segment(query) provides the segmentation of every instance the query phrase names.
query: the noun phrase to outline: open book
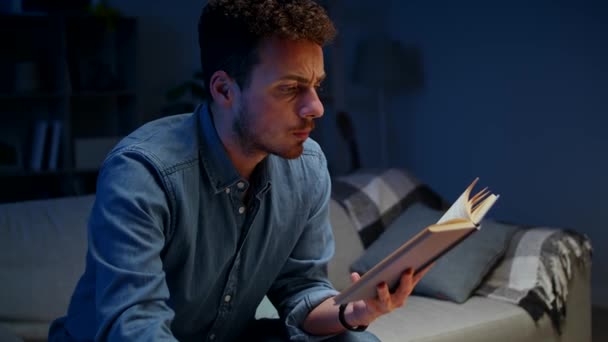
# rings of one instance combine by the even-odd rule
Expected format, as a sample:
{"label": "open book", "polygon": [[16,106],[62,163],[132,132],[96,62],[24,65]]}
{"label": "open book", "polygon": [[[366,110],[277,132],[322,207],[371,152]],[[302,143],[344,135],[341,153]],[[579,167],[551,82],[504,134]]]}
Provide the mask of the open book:
{"label": "open book", "polygon": [[382,282],[386,282],[390,289],[395,289],[403,272],[410,268],[417,273],[435,261],[480,228],[480,224],[483,218],[497,200],[499,196],[492,193],[486,188],[472,195],[473,189],[478,181],[478,177],[471,184],[436,223],[425,228],[377,264],[362,276],[360,280],[349,287],[336,296],[334,300],[337,305],[364,299],[374,298],[377,294],[376,286]]}

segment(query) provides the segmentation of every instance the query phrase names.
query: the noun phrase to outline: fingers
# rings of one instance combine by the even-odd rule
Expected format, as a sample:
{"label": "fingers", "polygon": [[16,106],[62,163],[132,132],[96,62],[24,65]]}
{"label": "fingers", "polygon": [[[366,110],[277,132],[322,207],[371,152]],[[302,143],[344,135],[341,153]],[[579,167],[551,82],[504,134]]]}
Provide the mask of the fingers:
{"label": "fingers", "polygon": [[383,306],[390,307],[391,301],[391,295],[387,284],[383,282],[377,286],[377,290],[378,298],[382,305]]}
{"label": "fingers", "polygon": [[373,315],[377,317],[378,316],[392,311],[392,297],[389,291],[388,285],[385,282],[378,284],[376,288],[377,296],[375,299],[371,299],[365,300],[366,306],[373,310]]}
{"label": "fingers", "polygon": [[403,306],[408,297],[411,293],[415,285],[413,278],[413,270],[409,269],[401,275],[399,286],[395,292],[391,294],[386,283],[379,284],[377,288],[377,300],[372,304],[375,309],[383,314],[391,311],[399,307]]}
{"label": "fingers", "polygon": [[399,287],[393,295],[393,303],[395,307],[399,307],[403,305],[413,290],[416,283],[414,279],[413,269],[408,269],[401,277]]}
{"label": "fingers", "polygon": [[[394,293],[391,293],[387,284],[383,282],[377,286],[377,297],[374,299],[365,300],[368,307],[378,314],[382,314],[390,312],[399,307],[404,305],[416,285],[421,279],[432,267],[434,262],[423,269],[415,275],[413,269],[406,270],[401,276],[399,286]],[[361,279],[361,276],[356,272],[350,273],[351,282],[355,283]]]}
{"label": "fingers", "polygon": [[414,277],[414,285],[418,283],[421,279],[435,264],[435,262],[433,262],[417,273]]}

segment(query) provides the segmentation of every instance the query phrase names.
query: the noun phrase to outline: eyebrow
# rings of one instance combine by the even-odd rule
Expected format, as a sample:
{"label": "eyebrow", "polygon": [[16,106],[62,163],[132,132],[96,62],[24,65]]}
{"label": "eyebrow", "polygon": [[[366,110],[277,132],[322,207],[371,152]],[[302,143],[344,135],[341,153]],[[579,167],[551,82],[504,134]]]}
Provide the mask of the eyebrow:
{"label": "eyebrow", "polygon": [[[292,74],[281,77],[279,80],[292,80],[296,81],[300,83],[308,84],[311,83],[311,80],[307,78],[298,75]],[[315,83],[321,82],[326,78],[326,74],[324,73],[319,77],[318,77]]]}

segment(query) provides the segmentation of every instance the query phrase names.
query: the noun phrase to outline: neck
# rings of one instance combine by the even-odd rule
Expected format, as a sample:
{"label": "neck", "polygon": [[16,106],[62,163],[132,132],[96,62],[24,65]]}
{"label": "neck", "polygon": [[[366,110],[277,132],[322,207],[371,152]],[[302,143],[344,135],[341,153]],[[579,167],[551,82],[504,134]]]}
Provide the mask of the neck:
{"label": "neck", "polygon": [[246,144],[234,131],[231,125],[229,117],[223,113],[214,105],[210,106],[211,115],[215,128],[222,143],[233,165],[242,178],[249,180],[253,171],[258,164],[267,157],[267,153],[264,153],[257,151]]}

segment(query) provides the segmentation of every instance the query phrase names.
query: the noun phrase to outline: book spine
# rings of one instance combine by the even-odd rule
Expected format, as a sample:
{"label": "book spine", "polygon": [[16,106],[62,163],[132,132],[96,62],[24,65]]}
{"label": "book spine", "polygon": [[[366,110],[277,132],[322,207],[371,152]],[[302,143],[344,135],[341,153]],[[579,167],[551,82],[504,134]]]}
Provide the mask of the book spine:
{"label": "book spine", "polygon": [[58,165],[59,153],[61,138],[62,122],[59,120],[53,120],[51,123],[50,132],[51,136],[50,141],[48,163],[48,170],[57,170]]}
{"label": "book spine", "polygon": [[34,127],[32,141],[32,149],[30,159],[30,169],[34,171],[41,171],[44,155],[45,146],[47,131],[49,126],[48,121],[44,120],[39,120],[35,122]]}

